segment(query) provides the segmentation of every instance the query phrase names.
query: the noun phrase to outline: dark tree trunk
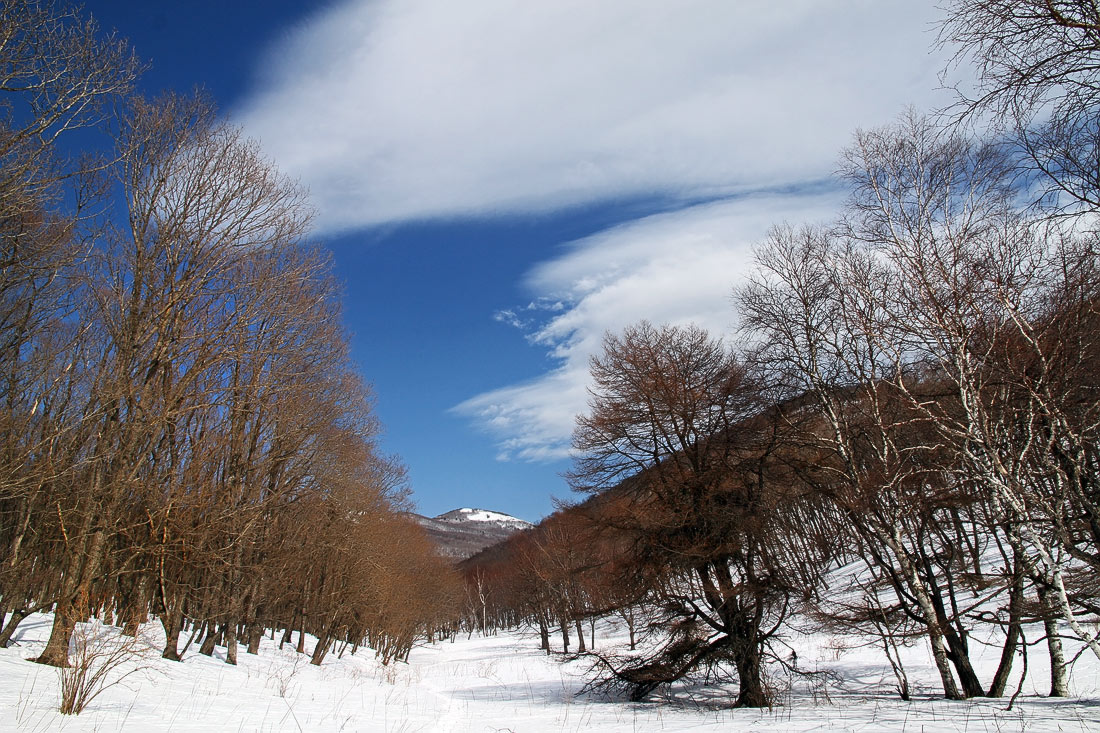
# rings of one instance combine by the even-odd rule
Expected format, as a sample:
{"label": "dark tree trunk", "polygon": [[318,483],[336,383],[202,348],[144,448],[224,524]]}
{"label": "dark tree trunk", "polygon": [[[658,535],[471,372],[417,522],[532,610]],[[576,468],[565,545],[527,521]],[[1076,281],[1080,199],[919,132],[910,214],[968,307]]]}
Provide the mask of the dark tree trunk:
{"label": "dark tree trunk", "polygon": [[977,676],[970,661],[966,643],[952,626],[945,621],[941,621],[941,627],[944,631],[944,637],[948,647],[947,654],[955,669],[962,687],[963,695],[967,698],[985,696],[985,690]]}
{"label": "dark tree trunk", "polygon": [[225,663],[236,666],[238,653],[237,636],[237,624],[236,620],[231,620],[226,623],[224,629],[226,652],[226,656]]}
{"label": "dark tree trunk", "polygon": [[162,653],[162,658],[173,661],[181,661],[181,657],[178,650],[179,637],[182,631],[182,608],[178,607],[167,611],[161,618],[161,622],[166,634],[166,641]]}
{"label": "dark tree trunk", "polygon": [[[190,632],[189,637],[183,648],[180,652],[179,655],[181,659],[185,656],[187,652],[201,630],[203,625],[190,622]],[[185,621],[184,626],[187,626],[188,621],[185,616]]]}
{"label": "dark tree trunk", "polygon": [[207,656],[212,656],[215,648],[218,636],[215,623],[211,621],[206,624],[206,634],[200,647],[200,653]]}
{"label": "dark tree trunk", "polygon": [[987,696],[993,698],[1002,697],[1008,683],[1014,659],[1022,634],[1021,624],[1023,595],[1024,591],[1022,574],[1018,560],[1015,564],[1016,572],[1010,591],[1008,609],[1009,616],[1006,637],[999,664],[989,688]]}
{"label": "dark tree trunk", "polygon": [[247,649],[247,653],[253,655],[258,655],[260,644],[263,636],[264,628],[258,623],[254,623],[249,629],[249,633]]}
{"label": "dark tree trunk", "polygon": [[[962,688],[962,698],[985,697],[985,690],[975,672],[968,655],[968,645],[964,634],[949,621],[941,591],[929,558],[922,558],[922,564],[929,592],[929,597],[936,616],[936,620],[947,646],[946,655],[954,667]],[[948,592],[952,591],[949,584]]]}
{"label": "dark tree trunk", "polygon": [[762,680],[761,657],[759,646],[754,643],[745,645],[735,653],[735,662],[738,674],[739,691],[734,707],[747,707],[756,708],[767,707],[769,703]]}
{"label": "dark tree trunk", "polygon": [[326,631],[318,640],[310,659],[310,665],[320,665],[330,649],[332,638]]}
{"label": "dark tree trunk", "polygon": [[50,636],[46,646],[40,655],[33,661],[51,666],[65,668],[69,667],[68,651],[69,645],[76,622],[76,611],[71,601],[65,601],[57,604]]}
{"label": "dark tree trunk", "polygon": [[132,586],[126,602],[119,614],[123,620],[122,635],[136,639],[139,626],[147,620],[146,593],[147,580],[143,576]]}
{"label": "dark tree trunk", "polygon": [[70,576],[76,579],[71,592],[63,595],[56,603],[54,621],[50,637],[42,653],[35,661],[39,663],[57,667],[68,667],[68,650],[76,622],[85,619],[91,590],[91,580],[98,572],[101,562],[107,534],[101,529],[94,532],[88,542],[83,556],[73,555],[67,564]]}
{"label": "dark tree trunk", "polygon": [[539,618],[539,628],[541,649],[549,654],[551,650],[550,648],[549,631],[546,619],[540,615]]}
{"label": "dark tree trunk", "polygon": [[0,648],[7,648],[9,645],[13,636],[19,625],[31,613],[25,609],[16,608],[12,611],[10,616],[0,632]]}

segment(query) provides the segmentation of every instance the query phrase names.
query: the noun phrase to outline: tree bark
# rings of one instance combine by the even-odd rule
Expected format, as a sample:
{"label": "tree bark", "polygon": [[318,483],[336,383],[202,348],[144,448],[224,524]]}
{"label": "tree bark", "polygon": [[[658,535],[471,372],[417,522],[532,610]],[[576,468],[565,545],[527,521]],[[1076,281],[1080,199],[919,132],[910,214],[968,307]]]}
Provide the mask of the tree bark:
{"label": "tree bark", "polygon": [[319,666],[327,655],[331,645],[331,636],[326,632],[318,639],[310,660],[310,664]]}
{"label": "tree bark", "polygon": [[249,628],[249,635],[247,649],[247,653],[253,655],[258,655],[260,645],[264,629],[258,622],[254,622]]}
{"label": "tree bark", "polygon": [[762,681],[760,652],[758,644],[749,644],[735,651],[735,663],[737,668],[739,688],[738,695],[734,707],[749,707],[756,708],[767,707],[769,703]]}
{"label": "tree bark", "polygon": [[65,668],[69,667],[68,651],[69,645],[76,622],[75,611],[72,602],[59,603],[56,608],[50,637],[44,650],[34,661],[38,663],[56,667]]}
{"label": "tree bark", "polygon": [[1008,683],[1014,659],[1022,634],[1021,620],[1022,614],[1022,603],[1024,590],[1023,583],[1023,573],[1018,560],[1015,564],[1015,575],[1010,590],[1008,609],[1009,616],[1006,637],[999,664],[990,686],[987,696],[994,698],[1003,696]]}
{"label": "tree bark", "polygon": [[218,633],[217,632],[217,626],[212,620],[206,623],[206,633],[200,646],[200,653],[207,656],[212,656],[216,645]]}
{"label": "tree bark", "polygon": [[0,632],[0,648],[7,648],[9,645],[13,636],[19,625],[31,613],[25,609],[17,608],[12,611],[10,616]]}
{"label": "tree bark", "polygon": [[545,651],[548,655],[550,651],[549,631],[546,619],[540,615],[538,620],[539,622],[540,644],[541,649]]}
{"label": "tree bark", "polygon": [[182,661],[178,649],[179,637],[182,630],[182,608],[174,608],[166,611],[161,617],[161,622],[165,632],[166,640],[162,653],[162,658],[173,661]]}
{"label": "tree bark", "polygon": [[232,619],[226,623],[224,628],[226,651],[226,656],[225,663],[236,666],[238,653],[237,636],[237,623],[235,619]]}
{"label": "tree bark", "polygon": [[1043,612],[1043,617],[1051,668],[1051,684],[1050,697],[1068,697],[1068,675],[1063,647],[1058,627],[1059,610],[1058,601],[1055,596],[1055,592],[1048,588],[1040,588],[1039,594]]}

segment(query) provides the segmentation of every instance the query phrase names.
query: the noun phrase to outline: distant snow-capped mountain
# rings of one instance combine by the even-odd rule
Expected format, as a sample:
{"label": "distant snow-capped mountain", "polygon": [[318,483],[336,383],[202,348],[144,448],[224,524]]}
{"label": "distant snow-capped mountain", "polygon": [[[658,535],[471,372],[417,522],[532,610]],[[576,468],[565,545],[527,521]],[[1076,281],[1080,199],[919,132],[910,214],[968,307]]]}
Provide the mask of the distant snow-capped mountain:
{"label": "distant snow-capped mountain", "polygon": [[467,558],[485,548],[502,540],[515,533],[533,527],[529,522],[503,513],[473,508],[459,508],[431,518],[416,514],[410,514],[424,529],[429,538],[439,547],[441,554],[457,561]]}
{"label": "distant snow-capped mountain", "polygon": [[441,514],[434,518],[439,521],[455,523],[492,523],[513,526],[520,530],[530,528],[532,524],[524,520],[502,513],[482,509],[466,508],[460,508]]}

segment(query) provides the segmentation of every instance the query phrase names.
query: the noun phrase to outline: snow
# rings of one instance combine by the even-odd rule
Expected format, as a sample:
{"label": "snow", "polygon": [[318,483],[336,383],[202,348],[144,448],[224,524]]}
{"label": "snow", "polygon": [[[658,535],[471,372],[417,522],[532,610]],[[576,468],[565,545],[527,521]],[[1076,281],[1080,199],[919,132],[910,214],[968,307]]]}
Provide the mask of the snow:
{"label": "snow", "polygon": [[506,514],[481,509],[469,508],[461,508],[450,514],[458,513],[462,515],[461,519],[455,518],[448,518],[443,521],[465,521],[488,522],[499,522],[509,524],[514,524],[520,526],[531,526],[528,522]]}
{"label": "snow", "polygon": [[[467,636],[414,649],[409,663],[382,667],[367,648],[339,659],[332,653],[320,667],[265,637],[258,657],[241,652],[236,668],[223,663],[221,649],[213,659],[198,654],[193,647],[181,664],[158,658],[163,637],[158,623],[144,624],[138,637],[143,656],[125,669],[141,669],[95,699],[79,717],[57,714],[58,671],[27,661],[43,648],[51,620],[46,614],[25,620],[13,647],[0,651],[0,730],[37,731],[326,731],[449,732],[680,731],[1100,731],[1100,665],[1089,655],[1080,656],[1073,674],[1074,699],[1052,700],[1040,696],[1047,682],[1042,644],[1030,652],[1029,680],[1013,708],[1007,711],[1007,700],[945,701],[936,697],[936,677],[923,642],[904,650],[907,669],[918,692],[909,704],[892,693],[893,678],[879,650],[822,634],[790,634],[785,641],[797,653],[800,667],[831,672],[829,682],[807,683],[776,675],[770,682],[782,691],[773,710],[730,710],[731,687],[676,687],[661,701],[639,704],[614,701],[595,695],[579,694],[589,664],[583,659],[563,663],[538,651],[536,635],[514,631],[489,637]],[[597,649],[621,640],[621,631],[604,622],[597,626]],[[987,680],[998,650],[988,646],[978,656],[979,672]]]}

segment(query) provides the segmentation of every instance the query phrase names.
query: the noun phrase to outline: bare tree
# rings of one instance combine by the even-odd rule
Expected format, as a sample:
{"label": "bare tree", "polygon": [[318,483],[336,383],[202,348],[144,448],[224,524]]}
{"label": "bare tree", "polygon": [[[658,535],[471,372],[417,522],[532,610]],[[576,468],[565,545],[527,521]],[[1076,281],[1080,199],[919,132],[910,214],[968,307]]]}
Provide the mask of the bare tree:
{"label": "bare tree", "polygon": [[973,62],[978,71],[977,95],[959,94],[963,117],[988,115],[1019,142],[1029,168],[1041,175],[1049,202],[1057,207],[1094,208],[1100,203],[1100,168],[1097,164],[1097,152],[1100,147],[1100,10],[1091,0],[955,0],[948,5],[940,36],[941,43],[957,48],[957,62]]}
{"label": "bare tree", "polygon": [[82,20],[67,4],[14,1],[0,3],[0,437],[0,545],[6,552],[0,575],[0,620],[8,608],[13,612],[0,636],[0,644],[6,643],[23,617],[52,603],[37,556],[48,553],[59,527],[48,511],[48,495],[73,478],[71,470],[78,460],[73,433],[80,419],[77,403],[87,382],[73,365],[87,354],[84,333],[73,314],[78,296],[77,272],[88,239],[97,229],[88,217],[91,204],[103,202],[99,179],[107,162],[87,155],[73,161],[60,152],[56,142],[73,130],[101,125],[108,120],[113,106],[130,90],[140,67],[121,40],[101,37],[94,22]]}
{"label": "bare tree", "polygon": [[86,614],[93,585],[136,497],[150,502],[147,492],[162,469],[180,419],[203,404],[203,379],[229,356],[218,344],[234,314],[226,308],[237,266],[255,248],[280,247],[300,236],[305,222],[302,193],[274,173],[237,131],[216,122],[210,105],[172,98],[157,104],[134,102],[121,140],[123,184],[129,206],[126,233],[97,247],[88,282],[85,321],[93,326],[97,361],[81,366],[94,377],[83,409],[88,431],[83,473],[86,488],[69,498],[70,529],[64,550],[64,584],[58,596],[54,632],[39,661],[63,666],[73,622]]}
{"label": "bare tree", "polygon": [[[1001,694],[1020,636],[1024,578],[1056,591],[1060,612],[1086,644],[1095,644],[1075,617],[1085,599],[1066,585],[1070,560],[1090,566],[1091,475],[1088,460],[1096,403],[1085,395],[1093,378],[1082,367],[1094,358],[1095,348],[1082,325],[1089,317],[1090,244],[1067,232],[1039,226],[1016,209],[1012,159],[1001,146],[976,143],[910,114],[893,128],[859,133],[842,169],[854,192],[843,220],[835,230],[779,228],[759,253],[762,273],[738,298],[745,321],[762,340],[761,354],[794,394],[811,395],[823,422],[808,435],[835,456],[824,484],[863,540],[861,548],[891,581],[900,603],[926,628],[947,697],[985,695],[969,662],[966,640],[985,579],[982,554],[996,550],[1005,558],[1006,571],[997,582],[1006,599],[1006,636],[1001,665],[987,694]],[[977,580],[960,597],[959,580]],[[1063,326],[1072,328],[1072,337],[1052,335]],[[1064,322],[1060,303],[1074,304]]]}
{"label": "bare tree", "polygon": [[672,637],[655,656],[614,671],[615,677],[630,687],[633,699],[641,699],[657,687],[727,658],[733,662],[739,678],[738,706],[768,705],[762,666],[767,641],[780,627],[790,609],[791,595],[801,591],[822,566],[821,548],[814,544],[800,483],[777,478],[786,471],[776,452],[780,443],[776,421],[764,411],[761,385],[722,343],[695,326],[657,328],[643,322],[618,336],[606,335],[602,354],[592,358],[593,387],[589,414],[578,418],[573,443],[579,454],[569,479],[576,489],[607,492],[623,498],[601,512],[601,520],[630,536],[632,561],[654,569]]}
{"label": "bare tree", "polygon": [[1064,616],[1077,635],[1100,655],[1100,646],[1077,620],[1066,586],[1066,559],[1097,567],[1090,526],[1096,516],[1091,468],[1098,407],[1087,395],[1093,379],[1089,366],[1097,355],[1091,320],[1094,316],[1097,286],[1093,239],[1023,218],[1013,206],[1010,163],[998,149],[939,133],[930,123],[911,119],[901,127],[858,137],[845,169],[855,188],[847,231],[883,257],[898,283],[883,303],[894,332],[887,331],[896,363],[915,363],[943,378],[958,401],[959,410],[944,409],[951,401],[930,402],[915,392],[902,369],[893,381],[899,391],[955,450],[967,475],[983,484],[1003,517],[1022,558],[1030,558],[1041,579],[1056,589]]}

